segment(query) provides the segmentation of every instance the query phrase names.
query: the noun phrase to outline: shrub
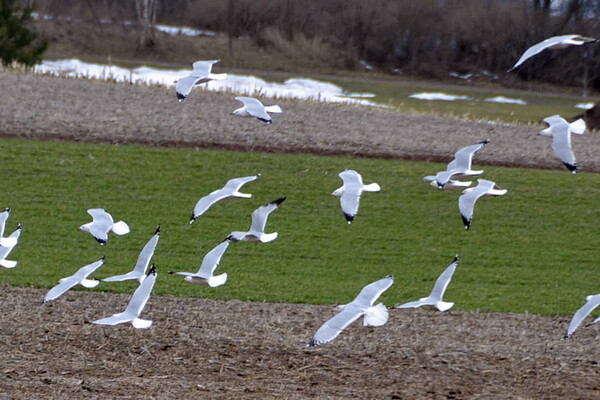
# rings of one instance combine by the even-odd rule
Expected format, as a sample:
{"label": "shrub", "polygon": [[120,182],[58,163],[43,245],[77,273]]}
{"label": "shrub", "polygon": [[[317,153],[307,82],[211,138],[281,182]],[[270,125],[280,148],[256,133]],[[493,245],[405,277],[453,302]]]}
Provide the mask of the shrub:
{"label": "shrub", "polygon": [[14,62],[22,63],[27,66],[31,66],[40,61],[43,53],[47,49],[48,43],[46,39],[39,39],[37,34],[27,27],[27,22],[31,20],[32,7],[26,7],[21,10],[14,5],[14,0],[0,0],[0,57],[3,65],[8,65]]}

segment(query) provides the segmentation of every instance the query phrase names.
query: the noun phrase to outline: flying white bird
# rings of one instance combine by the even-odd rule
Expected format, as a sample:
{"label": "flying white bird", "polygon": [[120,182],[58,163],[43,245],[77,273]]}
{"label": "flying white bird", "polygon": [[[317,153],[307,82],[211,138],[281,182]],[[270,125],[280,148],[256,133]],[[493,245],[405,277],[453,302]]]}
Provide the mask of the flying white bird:
{"label": "flying white bird", "polygon": [[110,317],[105,318],[94,321],[92,323],[100,325],[108,325],[112,326],[123,323],[131,323],[135,329],[145,329],[150,327],[153,321],[149,320],[139,319],[139,317],[145,306],[148,301],[156,280],[157,275],[154,263],[150,268],[146,278],[140,284],[133,294],[124,312],[115,314]]}
{"label": "flying white bird", "polygon": [[370,192],[377,192],[381,190],[380,186],[375,182],[364,186],[361,175],[356,171],[346,169],[339,174],[339,176],[343,181],[343,185],[332,193],[332,195],[340,197],[341,208],[346,219],[349,225],[353,222],[358,212],[360,197],[363,191]]}
{"label": "flying white bird", "polygon": [[[594,294],[586,297],[586,303],[580,308],[576,311],[571,321],[564,337],[566,339],[570,337],[579,326],[584,319],[600,304],[600,294]],[[600,316],[591,322],[596,323],[600,321]]]}
{"label": "flying white bird", "polygon": [[272,212],[286,199],[286,197],[282,197],[264,205],[255,210],[252,214],[252,221],[250,230],[246,232],[236,231],[231,232],[231,234],[227,237],[234,242],[244,241],[247,242],[259,242],[266,243],[275,240],[278,236],[277,232],[265,234],[265,228],[268,216]]}
{"label": "flying white bird", "polygon": [[11,269],[16,267],[18,261],[8,260],[6,258],[14,248],[17,244],[21,233],[22,228],[22,224],[19,223],[15,231],[7,238],[13,245],[5,246],[0,246],[0,266]]}
{"label": "flying white bird", "polygon": [[[227,272],[217,276],[213,275],[224,253],[228,247],[231,239],[228,237],[204,256],[200,269],[199,269],[197,273],[185,272],[175,272],[175,273],[179,275],[185,276],[184,280],[191,283],[199,285],[207,285],[211,287],[216,287],[224,284],[227,279]],[[171,274],[174,272],[168,272]]]}
{"label": "flying white bird", "polygon": [[197,202],[190,220],[190,225],[200,216],[204,213],[214,204],[220,201],[230,199],[237,197],[242,198],[251,198],[253,195],[239,192],[240,188],[245,184],[261,177],[260,172],[259,174],[252,176],[230,179],[223,188],[214,191],[203,197]]}
{"label": "flying white bird", "polygon": [[245,105],[244,106],[233,111],[232,114],[237,115],[243,117],[254,117],[260,120],[269,124],[272,123],[272,120],[268,113],[280,113],[282,112],[281,108],[277,105],[267,106],[266,107],[257,99],[249,97],[239,96],[234,99],[241,102]]}
{"label": "flying white bird", "polygon": [[443,296],[454,273],[458,263],[458,254],[452,262],[437,279],[429,296],[422,298],[417,301],[409,302],[395,307],[400,309],[407,308],[414,308],[424,306],[434,306],[440,311],[445,311],[451,308],[455,304],[452,302],[446,302],[442,300]]}
{"label": "flying white bird", "polygon": [[527,49],[513,67],[508,70],[508,73],[519,66],[528,59],[547,49],[553,50],[560,49],[575,45],[577,46],[598,41],[598,39],[594,38],[586,37],[574,34],[565,35],[552,37],[534,45]]}
{"label": "flying white bird", "polygon": [[211,80],[222,80],[227,78],[227,74],[215,74],[211,73],[212,65],[220,61],[221,60],[212,60],[208,61],[198,61],[193,63],[193,71],[187,76],[176,81],[176,90],[178,101],[183,102],[188,96],[192,90],[193,86],[205,83]]}
{"label": "flying white bird", "polygon": [[118,235],[124,235],[130,232],[129,226],[123,221],[114,222],[112,216],[103,209],[98,208],[96,209],[90,209],[86,212],[93,217],[93,222],[82,225],[78,228],[81,230],[89,233],[102,245],[106,245],[108,238],[108,233],[112,231],[114,233]]}
{"label": "flying white bird", "polygon": [[324,344],[336,338],[344,329],[364,314],[363,326],[382,326],[388,321],[388,310],[381,302],[374,306],[372,305],[380,296],[384,292],[393,284],[393,275],[388,276],[365,286],[353,301],[345,305],[337,306],[341,311],[322,325],[317,331],[308,344],[309,347]]}
{"label": "flying white bird", "polygon": [[465,229],[468,230],[471,225],[475,203],[479,197],[498,196],[508,193],[506,189],[501,189],[492,181],[482,179],[478,179],[478,184],[476,187],[465,189],[460,197],[458,201],[459,209]]}
{"label": "flying white bird", "polygon": [[10,215],[10,209],[8,206],[4,211],[0,212],[0,246],[10,247],[14,247],[16,245],[16,241],[12,235],[8,237],[4,238],[5,225],[7,220]]}
{"label": "flying white bird", "polygon": [[584,119],[579,119],[571,123],[569,123],[564,119],[558,115],[554,115],[546,118],[544,120],[549,126],[549,127],[541,131],[540,134],[553,137],[553,142],[552,147],[556,155],[569,170],[573,173],[577,173],[577,169],[576,160],[571,148],[571,133],[582,134],[586,131],[586,125]]}
{"label": "flying white bird", "polygon": [[484,170],[471,170],[473,156],[492,140],[488,139],[487,140],[459,149],[454,155],[455,158],[448,164],[446,170],[438,172],[435,176],[426,176],[422,179],[426,181],[432,181],[431,186],[436,186],[440,189],[448,189],[466,187],[470,186],[472,182],[462,182],[457,179],[483,174]]}
{"label": "flying white bird", "polygon": [[87,277],[103,265],[104,261],[104,256],[101,259],[93,263],[87,265],[81,268],[73,275],[59,280],[59,284],[53,287],[46,295],[42,303],[54,300],[70,289],[77,285],[80,285],[87,288],[92,288],[97,286],[100,282],[99,280],[91,279],[87,279]]}
{"label": "flying white bird", "polygon": [[155,251],[160,235],[160,226],[158,226],[154,234],[140,252],[134,269],[126,274],[114,276],[103,279],[104,282],[127,281],[138,281],[140,284],[146,276],[146,270]]}

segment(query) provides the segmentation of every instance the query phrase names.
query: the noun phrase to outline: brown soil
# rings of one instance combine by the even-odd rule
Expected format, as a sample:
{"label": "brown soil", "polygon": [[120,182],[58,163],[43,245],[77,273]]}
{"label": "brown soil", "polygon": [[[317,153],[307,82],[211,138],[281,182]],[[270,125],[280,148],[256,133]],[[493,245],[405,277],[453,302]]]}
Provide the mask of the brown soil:
{"label": "brown soil", "polygon": [[[317,348],[306,348],[306,343],[324,321],[336,312],[332,306],[231,302],[152,296],[142,316],[155,321],[151,329],[138,331],[130,326],[102,327],[88,323],[124,309],[129,296],[72,290],[53,303],[40,306],[45,290],[4,287],[0,289],[0,399],[65,398],[220,398],[303,399],[307,398],[408,399],[512,398],[516,399],[567,398],[600,398],[597,337],[600,325],[580,328],[570,340],[561,340],[570,318],[524,315],[406,310],[391,310],[389,323],[380,328],[365,328],[357,321],[332,342]],[[550,151],[549,139],[537,135],[542,126],[499,125],[430,116],[408,115],[382,109],[266,99],[266,104],[279,103],[285,111],[271,125],[228,115],[239,104],[228,94],[194,92],[186,102],[178,105],[173,90],[38,76],[2,71],[0,75],[0,132],[6,137],[229,148],[233,149],[347,154],[447,161],[458,147],[489,137],[493,142],[476,156],[479,164],[523,165],[528,167],[563,168]],[[599,135],[589,134],[572,138],[582,171],[600,172]]]}
{"label": "brown soil", "polygon": [[[242,104],[233,99],[234,95],[205,92],[197,88],[184,103],[177,103],[174,88],[148,87],[25,74],[0,71],[0,134],[4,136],[83,141],[105,141],[113,143],[138,143],[166,146],[192,146],[261,151],[306,152],[324,154],[342,154],[427,160],[448,162],[459,147],[489,138],[493,142],[477,155],[475,162],[479,164],[565,169],[553,153],[550,138],[538,134],[545,126],[508,125],[423,115],[410,115],[387,109],[296,101],[265,99],[266,104],[280,104],[284,112],[273,116],[274,123],[268,126],[254,119],[234,117],[229,113]],[[571,139],[581,172],[600,172],[600,158],[597,153],[600,143],[600,134],[585,134]]]}
{"label": "brown soil", "polygon": [[435,399],[484,399],[599,398],[597,337],[599,326],[583,327],[569,340],[560,339],[568,323],[568,317],[430,311],[426,310],[391,310],[389,323],[379,328],[365,328],[357,321],[332,342],[317,348],[307,348],[306,343],[322,323],[336,312],[333,307],[293,304],[256,303],[163,297],[151,297],[142,317],[154,320],[151,329],[137,331],[129,325],[102,327],[88,323],[124,309],[129,297],[124,295],[71,290],[53,303],[40,305],[44,290],[3,287],[0,294],[3,310],[0,314],[0,342],[2,346],[0,380],[1,397],[15,399],[50,398],[223,398],[299,399],[314,398],[398,399],[430,398]]}

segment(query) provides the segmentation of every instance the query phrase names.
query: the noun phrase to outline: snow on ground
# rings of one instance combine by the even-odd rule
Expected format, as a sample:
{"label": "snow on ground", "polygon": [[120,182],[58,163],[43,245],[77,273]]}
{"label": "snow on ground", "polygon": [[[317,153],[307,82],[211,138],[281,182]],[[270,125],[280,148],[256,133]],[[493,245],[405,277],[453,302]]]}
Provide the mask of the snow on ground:
{"label": "snow on ground", "polygon": [[489,98],[485,99],[486,102],[505,103],[514,104],[525,105],[528,104],[524,101],[520,99],[515,99],[509,98],[502,96],[496,96],[498,97]]}
{"label": "snow on ground", "polygon": [[466,100],[473,100],[467,96],[451,95],[439,92],[425,92],[423,93],[419,93],[410,95],[409,97],[421,100],[440,100],[445,101]]}
{"label": "snow on ground", "polygon": [[[283,98],[294,98],[330,102],[338,102],[372,106],[383,106],[365,98],[373,98],[374,94],[364,93],[347,93],[340,87],[334,84],[305,78],[296,78],[288,79],[284,83],[270,82],[255,76],[228,74],[226,80],[214,80],[200,86],[212,91],[230,91],[236,94],[255,96],[259,95],[268,97]],[[35,66],[35,72],[76,77],[106,80],[110,79],[119,82],[150,84],[158,84],[168,86],[173,86],[177,80],[189,74],[192,69],[176,70],[165,70],[146,67],[141,67],[134,69],[128,69],[116,66],[86,63],[76,59],[51,61],[46,60]]]}
{"label": "snow on ground", "polygon": [[590,109],[594,107],[595,105],[595,103],[594,102],[591,102],[587,103],[580,103],[575,105],[576,108],[585,109]]}
{"label": "snow on ground", "polygon": [[[434,100],[449,101],[462,100],[479,101],[478,99],[474,99],[467,96],[454,95],[438,92],[426,92],[422,93],[418,93],[410,95],[409,97],[421,100],[427,100],[429,101]],[[502,103],[507,103],[524,105],[528,104],[524,101],[519,99],[514,99],[501,96],[496,96],[498,97],[488,98],[483,101],[489,102]]]}

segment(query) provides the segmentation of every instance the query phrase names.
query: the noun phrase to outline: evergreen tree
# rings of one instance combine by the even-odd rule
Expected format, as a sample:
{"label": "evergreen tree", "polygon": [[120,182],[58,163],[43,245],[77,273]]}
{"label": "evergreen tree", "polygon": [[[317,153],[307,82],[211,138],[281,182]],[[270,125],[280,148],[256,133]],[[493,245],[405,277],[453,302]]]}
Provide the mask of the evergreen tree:
{"label": "evergreen tree", "polygon": [[27,22],[31,20],[32,7],[27,7],[21,10],[16,7],[13,0],[0,0],[0,58],[3,65],[8,65],[15,61],[26,65],[27,66],[32,66],[41,60],[42,53],[46,50],[48,43],[46,39],[38,39],[38,35],[27,27]]}

